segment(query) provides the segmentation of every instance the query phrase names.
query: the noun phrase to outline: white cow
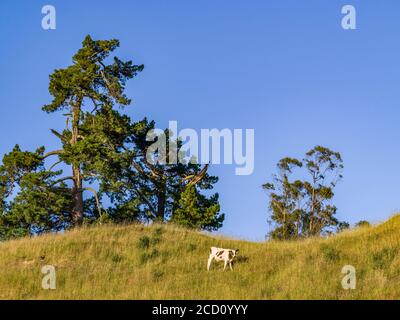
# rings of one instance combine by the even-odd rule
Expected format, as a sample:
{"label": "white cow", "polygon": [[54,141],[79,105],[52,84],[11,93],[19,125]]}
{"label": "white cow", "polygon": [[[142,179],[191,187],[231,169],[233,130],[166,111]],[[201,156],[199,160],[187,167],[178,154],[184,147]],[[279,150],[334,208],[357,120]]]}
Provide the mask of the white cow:
{"label": "white cow", "polygon": [[216,261],[224,261],[224,270],[225,270],[228,263],[231,270],[232,270],[232,262],[235,257],[236,257],[237,253],[240,250],[236,249],[226,249],[214,247],[211,247],[210,250],[209,259],[208,257],[207,271],[209,271],[213,259]]}

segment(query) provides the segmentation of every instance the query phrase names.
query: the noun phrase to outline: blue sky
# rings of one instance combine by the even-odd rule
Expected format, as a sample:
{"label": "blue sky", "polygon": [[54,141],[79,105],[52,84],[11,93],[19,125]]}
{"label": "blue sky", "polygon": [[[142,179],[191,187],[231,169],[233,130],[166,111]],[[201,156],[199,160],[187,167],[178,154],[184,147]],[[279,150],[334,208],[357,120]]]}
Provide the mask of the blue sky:
{"label": "blue sky", "polygon": [[[382,221],[400,209],[399,133],[400,101],[400,46],[398,38],[400,29],[400,4],[397,0],[329,1],[318,0],[296,1],[283,0],[265,1],[87,1],[8,1],[0,2],[0,35],[2,42],[0,53],[0,136],[0,156],[18,143],[25,149],[32,149],[42,143],[50,149],[58,145],[48,128],[61,128],[64,124],[60,114],[46,115],[40,107],[49,102],[48,76],[54,69],[67,66],[87,33],[96,39],[118,38],[122,43],[116,55],[145,65],[145,71],[128,84],[128,94],[135,102],[126,110],[135,120],[146,116],[157,121],[158,127],[166,127],[169,120],[177,120],[180,128],[255,128],[255,172],[249,176],[236,176],[233,165],[215,165],[209,170],[221,178],[215,189],[220,193],[222,208],[227,215],[222,233],[253,240],[262,240],[269,229],[267,222],[267,197],[261,187],[271,176],[279,159],[285,156],[300,157],[313,146],[320,144],[341,152],[345,163],[344,180],[337,186],[335,202],[338,208],[338,217],[352,223],[365,219],[375,222]],[[346,4],[353,4],[357,11],[357,30],[342,30],[341,25],[341,7]],[[54,5],[57,11],[57,29],[46,31],[41,28],[41,7],[47,4]]]}

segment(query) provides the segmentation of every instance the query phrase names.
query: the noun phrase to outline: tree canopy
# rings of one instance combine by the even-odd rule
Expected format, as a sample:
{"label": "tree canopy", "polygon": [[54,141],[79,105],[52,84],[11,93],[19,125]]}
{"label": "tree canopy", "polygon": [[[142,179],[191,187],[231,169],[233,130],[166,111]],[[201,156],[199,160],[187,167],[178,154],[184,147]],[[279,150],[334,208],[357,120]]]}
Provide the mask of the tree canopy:
{"label": "tree canopy", "polygon": [[[135,78],[145,67],[110,56],[119,46],[119,40],[94,40],[88,35],[82,43],[82,48],[73,56],[71,66],[56,70],[50,75],[49,92],[54,99],[42,108],[46,113],[61,112],[65,120],[65,129],[50,131],[61,141],[59,150],[46,151],[43,146],[33,152],[23,151],[17,144],[12,151],[4,156],[0,169],[0,238],[4,239],[50,231],[58,231],[86,223],[111,220],[115,222],[150,221],[174,222],[201,229],[216,229],[221,226],[225,215],[219,213],[218,194],[207,197],[200,191],[212,189],[218,179],[207,174],[208,167],[195,164],[151,164],[146,159],[146,151],[150,144],[146,139],[146,133],[156,125],[146,119],[135,122],[121,111],[121,107],[130,106],[131,100],[124,94],[127,80]],[[182,204],[190,189],[192,199],[191,204],[197,215],[191,216],[183,212]],[[86,190],[90,196],[84,197]],[[104,205],[110,202],[109,208]],[[179,218],[174,218],[175,212]]]}
{"label": "tree canopy", "polygon": [[339,181],[342,179],[343,161],[340,154],[322,146],[316,146],[305,154],[305,157],[301,160],[287,157],[280,160],[277,165],[278,172],[273,176],[272,181],[263,185],[263,188],[268,191],[269,199],[269,209],[271,213],[271,220],[275,227],[270,236],[275,239],[294,239],[311,236],[327,234],[348,227],[348,223],[339,221],[336,217],[337,208],[330,203],[334,196],[334,189]]}

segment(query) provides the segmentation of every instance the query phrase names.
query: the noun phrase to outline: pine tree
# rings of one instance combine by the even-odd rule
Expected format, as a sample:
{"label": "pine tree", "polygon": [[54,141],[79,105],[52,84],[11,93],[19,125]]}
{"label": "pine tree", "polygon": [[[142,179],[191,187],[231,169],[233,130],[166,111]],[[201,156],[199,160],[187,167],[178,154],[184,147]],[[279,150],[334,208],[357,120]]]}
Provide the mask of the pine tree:
{"label": "pine tree", "polygon": [[174,211],[171,221],[175,223],[186,227],[211,231],[219,229],[222,225],[224,218],[224,214],[219,214],[220,206],[218,202],[218,195],[215,195],[209,199],[199,193],[194,185],[190,185],[185,187],[179,199],[177,207]]}
{"label": "pine tree", "polygon": [[[108,148],[115,150],[115,145],[107,146],[108,141],[102,141],[96,126],[96,117],[102,117],[111,122],[107,117],[117,115],[111,110],[116,103],[123,106],[131,103],[124,93],[125,83],[143,69],[143,65],[133,65],[132,61],[124,62],[115,57],[112,63],[107,65],[105,60],[119,45],[119,40],[102,40],[94,41],[88,35],[83,42],[82,47],[74,56],[72,65],[64,69],[58,69],[50,77],[49,90],[54,100],[48,105],[44,106],[43,110],[49,113],[61,110],[65,112],[67,128],[61,133],[51,130],[60,140],[63,146],[62,150],[54,151],[53,154],[58,156],[59,160],[70,166],[72,170],[72,175],[63,179],[73,181],[73,186],[71,192],[73,199],[73,207],[71,213],[75,223],[79,224],[83,221],[84,211],[83,191],[92,189],[84,188],[83,181],[92,179],[98,165],[99,155],[106,153]],[[85,102],[89,104],[92,111],[84,111]],[[111,127],[111,131],[118,131],[118,128]]]}
{"label": "pine tree", "polygon": [[[116,205],[111,211],[114,219],[120,220],[122,212],[127,212],[127,207],[138,220],[145,221],[167,222],[172,221],[183,221],[182,216],[179,220],[175,219],[176,210],[180,209],[180,217],[183,213],[179,203],[187,187],[195,187],[198,200],[198,206],[203,216],[203,223],[197,218],[192,221],[190,213],[186,217],[186,225],[203,229],[217,229],[221,227],[224,216],[219,214],[218,193],[207,197],[201,191],[211,190],[219,178],[208,174],[208,165],[202,166],[194,162],[183,162],[169,163],[169,153],[166,149],[166,155],[159,155],[165,158],[165,163],[151,163],[146,157],[148,149],[155,142],[146,140],[148,132],[155,128],[155,122],[145,119],[131,125],[132,131],[122,152],[114,160],[116,164],[112,166],[114,170],[110,170],[108,175],[104,175],[101,185],[101,191],[108,195]],[[166,129],[164,133],[166,145],[169,145],[170,133]],[[170,144],[180,152],[181,144],[179,140]]]}
{"label": "pine tree", "polygon": [[[0,168],[0,208],[2,212],[0,223],[0,237],[7,238],[21,235],[60,230],[80,224],[86,219],[97,219],[102,213],[99,193],[90,185],[95,182],[111,168],[108,163],[120,149],[130,129],[130,119],[115,110],[115,106],[125,106],[131,103],[124,93],[126,81],[134,77],[143,69],[143,65],[135,65],[130,61],[124,62],[115,57],[109,65],[106,58],[119,46],[119,40],[93,40],[88,35],[82,43],[82,47],[73,57],[73,64],[66,68],[56,70],[50,77],[49,93],[54,97],[51,103],[42,108],[47,113],[62,111],[66,119],[65,129],[60,132],[52,129],[51,132],[60,139],[61,149],[48,152],[42,147],[35,152],[21,151],[17,145],[12,152],[6,155]],[[82,194],[86,191],[90,191],[94,197],[85,200]],[[50,167],[46,168],[46,161],[53,157],[57,158]],[[70,167],[71,175],[64,175],[64,167]],[[55,171],[58,165],[62,168]],[[71,186],[66,183],[72,182]]]}
{"label": "pine tree", "polygon": [[[58,182],[61,171],[49,171],[45,169],[44,162],[46,156],[44,153],[44,147],[40,147],[34,152],[21,151],[20,147],[17,144],[12,151],[4,156],[3,163],[0,167],[0,194],[2,206],[2,214],[0,217],[0,239],[6,239],[36,233],[53,230],[60,230],[66,227],[70,224],[70,218],[67,212],[70,211],[71,199],[71,195],[66,185]],[[12,197],[18,188],[19,190],[15,197]],[[11,197],[12,201],[8,201]]]}

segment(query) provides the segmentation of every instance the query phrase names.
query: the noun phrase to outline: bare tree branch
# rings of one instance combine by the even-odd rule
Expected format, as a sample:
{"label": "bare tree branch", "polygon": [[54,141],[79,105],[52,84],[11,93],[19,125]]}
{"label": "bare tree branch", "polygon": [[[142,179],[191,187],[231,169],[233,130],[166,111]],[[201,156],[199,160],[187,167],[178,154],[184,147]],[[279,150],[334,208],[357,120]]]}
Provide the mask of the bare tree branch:
{"label": "bare tree branch", "polygon": [[74,181],[74,178],[71,176],[67,176],[69,177],[64,177],[53,182],[51,185],[52,186],[56,184],[60,183],[67,180],[71,180]]}
{"label": "bare tree branch", "polygon": [[64,161],[60,160],[56,162],[52,165],[50,167],[47,171],[51,171],[55,166],[63,162]]}
{"label": "bare tree branch", "polygon": [[66,140],[64,136],[55,130],[54,129],[50,129],[51,132],[62,141],[65,142]]}
{"label": "bare tree branch", "polygon": [[56,151],[52,151],[47,153],[43,156],[43,159],[47,159],[45,158],[55,155],[59,155],[63,153],[63,151],[61,150],[54,150]]}
{"label": "bare tree branch", "polygon": [[181,181],[182,183],[188,180],[191,180],[186,184],[189,186],[195,185],[202,180],[207,172],[209,164],[206,164],[200,172],[196,175],[190,175],[186,177],[184,177]]}
{"label": "bare tree branch", "polygon": [[86,187],[82,189],[82,191],[86,191],[84,190],[90,191],[92,192],[95,198],[96,202],[97,208],[99,212],[100,217],[102,216],[102,212],[100,203],[97,192],[94,188],[88,187]]}

